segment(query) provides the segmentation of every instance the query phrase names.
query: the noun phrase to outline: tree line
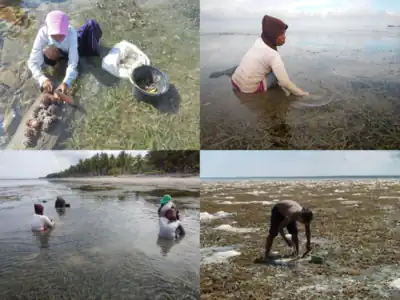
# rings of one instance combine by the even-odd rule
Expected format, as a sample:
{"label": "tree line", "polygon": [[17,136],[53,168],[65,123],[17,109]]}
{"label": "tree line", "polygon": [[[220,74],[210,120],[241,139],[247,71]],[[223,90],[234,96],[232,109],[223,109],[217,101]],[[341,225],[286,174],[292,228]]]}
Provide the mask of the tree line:
{"label": "tree line", "polygon": [[150,151],[144,156],[139,155],[133,156],[123,150],[116,156],[105,153],[99,153],[90,158],[81,160],[75,165],[69,167],[69,168],[57,173],[48,174],[46,178],[76,177],[95,176],[139,175],[140,174],[146,175],[157,174],[198,174],[200,170],[200,155],[199,151]]}

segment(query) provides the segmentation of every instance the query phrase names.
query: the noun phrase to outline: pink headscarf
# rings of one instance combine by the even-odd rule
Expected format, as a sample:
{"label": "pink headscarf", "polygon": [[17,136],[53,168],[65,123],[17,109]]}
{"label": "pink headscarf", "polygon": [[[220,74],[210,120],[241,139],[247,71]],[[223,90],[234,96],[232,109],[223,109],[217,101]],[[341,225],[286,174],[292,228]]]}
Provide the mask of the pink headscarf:
{"label": "pink headscarf", "polygon": [[46,15],[46,23],[48,30],[48,34],[51,35],[62,35],[67,36],[68,34],[69,21],[68,18],[64,12],[60,11],[52,11]]}

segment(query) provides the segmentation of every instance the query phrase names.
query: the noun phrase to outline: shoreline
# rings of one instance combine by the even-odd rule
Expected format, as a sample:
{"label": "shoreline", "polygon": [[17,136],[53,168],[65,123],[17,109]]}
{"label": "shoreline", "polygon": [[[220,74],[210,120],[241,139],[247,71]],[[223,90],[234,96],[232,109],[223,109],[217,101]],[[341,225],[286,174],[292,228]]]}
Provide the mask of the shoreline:
{"label": "shoreline", "polygon": [[200,189],[200,176],[191,175],[187,177],[178,177],[169,175],[165,176],[134,175],[110,176],[74,177],[54,178],[40,178],[41,180],[45,180],[51,182],[73,183],[92,184],[129,184],[135,186],[149,186],[161,188],[188,189]]}

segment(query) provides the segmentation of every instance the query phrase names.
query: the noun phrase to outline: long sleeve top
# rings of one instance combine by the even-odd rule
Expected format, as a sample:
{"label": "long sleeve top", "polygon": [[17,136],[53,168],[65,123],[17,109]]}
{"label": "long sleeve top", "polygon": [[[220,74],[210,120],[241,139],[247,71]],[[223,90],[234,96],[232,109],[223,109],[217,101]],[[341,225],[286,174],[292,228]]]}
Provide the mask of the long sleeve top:
{"label": "long sleeve top", "polygon": [[242,92],[247,93],[252,93],[256,91],[261,83],[265,80],[267,74],[272,71],[275,75],[280,86],[288,90],[295,95],[301,95],[302,90],[295,85],[290,79],[288,75],[283,62],[279,53],[264,43],[260,37],[245,55],[232,77],[232,79]]}
{"label": "long sleeve top", "polygon": [[62,42],[58,42],[51,38],[47,31],[47,27],[43,25],[40,29],[35,39],[28,61],[28,67],[32,73],[33,77],[37,80],[41,87],[43,83],[47,78],[42,72],[42,68],[44,64],[43,50],[48,46],[52,45],[65,52],[68,53],[68,64],[63,82],[67,84],[69,88],[78,75],[77,67],[79,62],[78,45],[78,39],[76,30],[69,25],[68,34]]}

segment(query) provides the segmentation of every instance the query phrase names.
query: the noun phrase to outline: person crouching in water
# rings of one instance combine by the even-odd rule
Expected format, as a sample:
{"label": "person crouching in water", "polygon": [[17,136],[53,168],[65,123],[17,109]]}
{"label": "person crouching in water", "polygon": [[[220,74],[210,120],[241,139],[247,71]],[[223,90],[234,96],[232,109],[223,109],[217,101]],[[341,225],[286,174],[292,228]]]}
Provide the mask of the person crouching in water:
{"label": "person crouching in water", "polygon": [[[272,209],[271,213],[269,234],[266,240],[264,260],[268,260],[269,258],[270,252],[274,239],[279,233],[289,247],[295,246],[295,252],[296,258],[299,254],[299,247],[298,234],[297,221],[303,224],[304,223],[307,241],[306,246],[307,254],[311,249],[311,239],[310,224],[313,219],[313,212],[307,208],[303,208],[300,204],[295,201],[289,200],[284,200],[275,204]],[[291,242],[285,235],[284,230],[285,226],[291,235]]]}
{"label": "person crouching in water", "polygon": [[68,207],[69,209],[70,205],[71,204],[66,203],[65,199],[60,196],[57,196],[55,203],[55,208],[58,209],[62,209]]}
{"label": "person crouching in water", "polygon": [[170,207],[175,209],[176,213],[176,219],[179,220],[180,220],[179,210],[178,209],[174,202],[172,202],[172,199],[170,195],[165,195],[161,198],[160,202],[160,206],[158,210],[158,214],[160,218],[160,213],[162,208],[166,205],[168,204]]}
{"label": "person crouching in water", "polygon": [[49,93],[53,92],[54,89],[52,81],[41,71],[44,64],[51,66],[55,66],[61,59],[66,59],[68,64],[63,82],[57,88],[61,93],[66,94],[69,88],[71,88],[73,81],[77,78],[78,74],[77,67],[79,62],[78,45],[78,36],[77,32],[69,23],[67,15],[61,11],[52,11],[46,15],[45,26],[41,27],[35,39],[28,61],[28,67],[32,73],[34,79],[38,81],[41,91]]}
{"label": "person crouching in water", "polygon": [[285,34],[288,26],[280,20],[267,15],[264,15],[262,22],[262,32],[261,37],[257,39],[249,51],[244,56],[240,64],[236,69],[232,76],[232,83],[234,90],[245,93],[255,93],[264,92],[278,84],[285,90],[297,96],[308,96],[309,94],[296,86],[290,79],[288,75],[280,55],[276,48],[285,44],[286,38]]}
{"label": "person crouching in water", "polygon": [[44,213],[44,209],[43,205],[39,204],[34,204],[34,212],[35,212],[32,219],[31,226],[32,231],[39,232],[44,232],[50,229],[54,228],[55,224],[54,220],[50,219],[50,218],[43,214]]}
{"label": "person crouching in water", "polygon": [[161,205],[158,211],[160,229],[159,230],[159,236],[163,238],[172,239],[179,239],[185,235],[185,231],[179,220],[179,214],[174,203],[170,201],[171,197],[169,195],[165,195],[160,202]]}

